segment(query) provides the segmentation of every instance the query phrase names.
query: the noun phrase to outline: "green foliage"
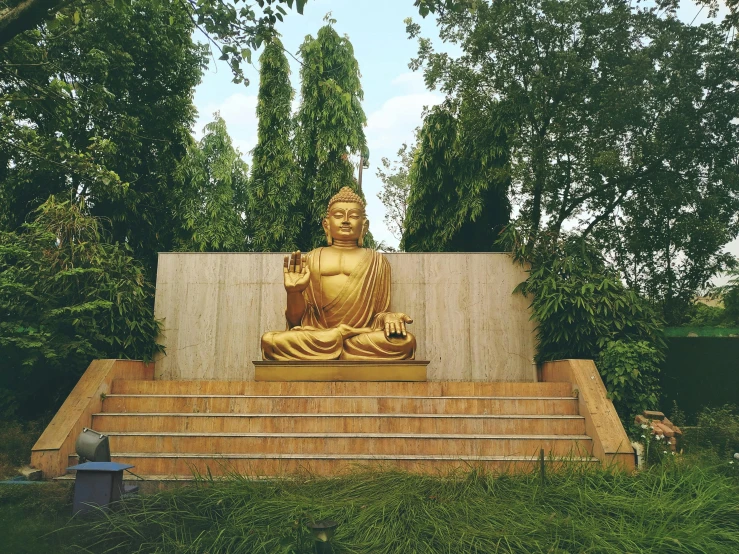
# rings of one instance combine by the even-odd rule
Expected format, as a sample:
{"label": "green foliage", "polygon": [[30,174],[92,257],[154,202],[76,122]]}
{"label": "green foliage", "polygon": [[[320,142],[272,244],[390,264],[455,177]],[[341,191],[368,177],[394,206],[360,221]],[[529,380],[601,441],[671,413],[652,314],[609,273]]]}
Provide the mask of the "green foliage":
{"label": "green foliage", "polygon": [[735,269],[729,273],[730,277],[729,283],[720,289],[720,293],[725,309],[725,315],[726,321],[730,324],[739,325],[739,269]]}
{"label": "green foliage", "polygon": [[298,111],[296,132],[297,158],[302,170],[302,195],[299,205],[303,221],[301,233],[297,241],[301,250],[309,250],[323,243],[325,239],[320,223],[324,216],[328,200],[344,186],[357,187],[353,176],[354,168],[349,158],[366,150],[366,140],[363,127],[366,123],[366,117],[361,106],[363,96],[358,63],[354,56],[353,48],[348,38],[339,36],[330,23],[318,31],[316,38],[308,35],[300,48],[303,62],[301,69],[301,92],[302,102]]}
{"label": "green foliage", "polygon": [[206,50],[192,41],[193,24],[186,10],[177,4],[152,0],[136,0],[136,10],[121,10],[102,2],[93,18],[85,18],[71,28],[50,26],[19,35],[0,52],[0,99],[3,104],[0,126],[0,229],[15,230],[52,194],[75,201],[84,198],[91,213],[102,218],[114,242],[127,243],[153,276],[158,251],[171,250],[184,224],[175,216],[179,201],[186,193],[173,176],[191,141],[190,128],[194,122],[193,89],[200,80]]}
{"label": "green foliage", "polygon": [[[220,60],[226,61],[234,74],[234,82],[248,84],[241,67],[241,62],[251,63],[251,51],[259,48],[265,39],[273,35],[277,21],[282,21],[287,12],[283,5],[302,14],[306,0],[259,0],[255,3],[238,6],[225,0],[156,0],[159,6],[174,8],[181,12],[186,12],[220,52]],[[111,9],[115,9],[125,16],[139,8],[141,4],[135,0],[108,0],[101,2],[50,0],[5,0],[0,15],[0,45],[4,45],[19,33],[41,26],[44,20],[50,20],[45,24],[66,33],[73,31],[77,26],[96,19]]]}
{"label": "green foliage", "polygon": [[223,480],[206,480],[187,487],[133,497],[121,505],[84,524],[85,547],[94,552],[264,552],[305,553],[313,550],[306,542],[305,522],[331,518],[339,523],[332,551],[381,554],[457,552],[461,553],[596,552],[604,554],[630,552],[732,552],[739,549],[739,487],[736,480],[708,462],[699,464],[675,464],[631,474],[569,464],[557,471],[548,464],[547,481],[543,486],[535,473],[492,475],[477,470],[445,476],[427,476],[396,472],[363,471],[332,478],[250,479],[236,476]]}
{"label": "green foliage", "polygon": [[515,289],[531,299],[532,317],[537,323],[537,361],[576,358],[598,359],[602,351],[610,342],[621,341],[628,343],[645,342],[661,354],[665,348],[660,321],[648,304],[633,291],[624,287],[616,272],[611,269],[594,246],[578,237],[558,236],[541,234],[537,247],[532,249],[526,231],[514,225],[508,225],[502,237],[502,243],[512,251],[517,261],[529,264],[528,278]]}
{"label": "green foliage", "polygon": [[27,422],[13,421],[5,421],[0,418],[0,480],[13,476],[16,468],[29,463],[32,448],[45,426],[42,421],[31,421]]}
{"label": "green foliage", "polygon": [[[686,439],[688,444],[692,447],[712,450],[721,455],[732,455],[739,450],[739,410],[736,405],[726,405],[715,407],[706,407],[698,414],[697,427],[691,429]],[[734,465],[739,464],[736,460]]]}
{"label": "green foliage", "polygon": [[45,482],[0,487],[0,520],[3,524],[3,536],[2,540],[3,552],[14,554],[64,553],[74,551],[71,545],[79,544],[82,539],[80,528],[70,525],[73,490],[67,483]]}
{"label": "green foliage", "polygon": [[376,173],[383,183],[381,192],[377,195],[387,210],[384,220],[387,227],[396,239],[401,240],[404,231],[410,185],[409,174],[413,161],[416,146],[409,147],[405,142],[397,152],[398,161],[392,162],[386,157],[381,158],[382,169],[378,168]]}
{"label": "green foliage", "polygon": [[509,220],[510,206],[507,197],[508,180],[506,135],[499,121],[489,112],[480,112],[474,103],[457,103],[449,101],[442,105],[433,107],[425,117],[423,126],[418,134],[418,145],[408,177],[410,189],[401,248],[408,251],[494,251],[498,233]]}
{"label": "green foliage", "polygon": [[294,251],[297,247],[295,241],[301,226],[301,215],[296,208],[301,192],[301,177],[296,163],[293,145],[293,123],[291,113],[291,104],[294,94],[290,81],[290,68],[280,40],[274,36],[267,44],[260,58],[260,81],[257,105],[258,128],[257,133],[258,141],[252,155],[252,170],[249,191],[249,210],[252,223],[252,246],[255,251]]}
{"label": "green foliage", "polygon": [[712,327],[720,326],[725,323],[729,323],[726,317],[726,310],[718,306],[709,306],[700,302],[696,302],[691,308],[689,312],[689,319],[687,323],[689,326]]}
{"label": "green foliage", "polygon": [[[451,99],[473,102],[482,111],[501,114],[508,134],[512,186],[522,222],[533,230],[528,239],[535,243],[542,229],[558,235],[564,229],[595,239],[599,249],[607,252],[629,287],[649,298],[672,324],[680,322],[690,301],[717,273],[732,265],[732,259],[722,248],[739,233],[739,181],[736,170],[739,148],[739,62],[734,34],[712,23],[694,26],[675,18],[676,2],[632,2],[628,0],[571,0],[565,3],[546,0],[504,0],[469,2],[422,2],[419,7],[437,7],[440,39],[456,44],[462,52],[458,57],[434,50],[431,40],[421,37],[413,68],[423,68],[427,86],[440,88]],[[409,20],[407,29],[415,37],[421,27]]]}
{"label": "green foliage", "polygon": [[180,217],[188,234],[187,238],[177,243],[177,249],[191,251],[243,251],[247,249],[247,235],[246,202],[248,175],[248,165],[242,160],[240,152],[234,148],[227,131],[225,122],[216,111],[213,121],[205,126],[204,135],[197,145],[191,148],[178,170],[185,184],[183,188],[186,192],[180,207]]}
{"label": "green foliage", "polygon": [[601,351],[597,363],[598,370],[603,379],[615,407],[624,420],[629,421],[637,414],[647,409],[657,409],[659,405],[659,385],[658,376],[660,369],[660,365],[664,360],[664,354],[647,341],[619,340],[608,342]]}
{"label": "green foliage", "polygon": [[155,341],[161,327],[153,316],[153,287],[146,281],[143,267],[133,258],[129,246],[105,242],[99,220],[83,214],[82,206],[57,201],[52,197],[37,210],[35,220],[15,232],[0,232],[0,343],[0,358],[3,362],[0,378],[0,414],[6,417],[18,416],[29,419],[56,409],[93,358],[149,359],[163,348]]}

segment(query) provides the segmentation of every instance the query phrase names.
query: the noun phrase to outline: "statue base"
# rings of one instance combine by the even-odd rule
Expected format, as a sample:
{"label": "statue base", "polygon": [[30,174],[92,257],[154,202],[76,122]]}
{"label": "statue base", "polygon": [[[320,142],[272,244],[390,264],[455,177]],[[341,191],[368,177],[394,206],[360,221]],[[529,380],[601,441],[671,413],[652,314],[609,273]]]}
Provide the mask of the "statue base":
{"label": "statue base", "polygon": [[414,360],[390,361],[349,361],[337,360],[335,361],[289,361],[285,362],[267,361],[254,361],[255,369],[255,381],[377,381],[422,382],[427,380],[427,367],[430,361]]}

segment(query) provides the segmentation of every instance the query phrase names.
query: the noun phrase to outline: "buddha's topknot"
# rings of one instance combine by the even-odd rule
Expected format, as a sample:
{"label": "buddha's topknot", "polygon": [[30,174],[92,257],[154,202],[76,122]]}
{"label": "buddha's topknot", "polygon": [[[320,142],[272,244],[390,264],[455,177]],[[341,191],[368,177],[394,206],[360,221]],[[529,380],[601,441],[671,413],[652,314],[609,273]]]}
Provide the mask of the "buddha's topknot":
{"label": "buddha's topknot", "polygon": [[330,199],[327,209],[329,212],[332,205],[338,202],[346,202],[357,203],[361,205],[363,209],[366,209],[366,202],[349,187],[345,186],[336,194]]}

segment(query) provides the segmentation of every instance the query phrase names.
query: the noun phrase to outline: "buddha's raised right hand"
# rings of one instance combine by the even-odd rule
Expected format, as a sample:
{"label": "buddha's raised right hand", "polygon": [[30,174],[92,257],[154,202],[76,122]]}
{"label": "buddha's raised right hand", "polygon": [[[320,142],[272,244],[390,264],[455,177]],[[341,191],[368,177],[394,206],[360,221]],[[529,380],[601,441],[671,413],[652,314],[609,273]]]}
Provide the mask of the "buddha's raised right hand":
{"label": "buddha's raised right hand", "polygon": [[306,289],[310,281],[310,272],[300,251],[298,250],[289,255],[284,258],[283,272],[284,276],[284,284],[285,288],[288,293],[299,293]]}

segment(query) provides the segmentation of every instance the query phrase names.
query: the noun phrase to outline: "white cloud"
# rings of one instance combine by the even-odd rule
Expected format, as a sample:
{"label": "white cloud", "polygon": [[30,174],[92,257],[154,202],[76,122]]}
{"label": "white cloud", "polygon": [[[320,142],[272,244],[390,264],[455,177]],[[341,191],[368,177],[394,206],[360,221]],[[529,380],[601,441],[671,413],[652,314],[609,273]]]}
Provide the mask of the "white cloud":
{"label": "white cloud", "polygon": [[407,93],[414,93],[425,92],[426,90],[422,73],[418,72],[407,72],[399,75],[392,80],[391,84],[401,89]]}
{"label": "white cloud", "polygon": [[393,97],[384,102],[381,108],[371,114],[368,118],[368,124],[366,130],[368,144],[373,155],[375,151],[396,151],[402,143],[412,141],[415,128],[420,126],[422,114],[424,107],[438,104],[444,99],[441,95],[430,92],[407,94]]}

